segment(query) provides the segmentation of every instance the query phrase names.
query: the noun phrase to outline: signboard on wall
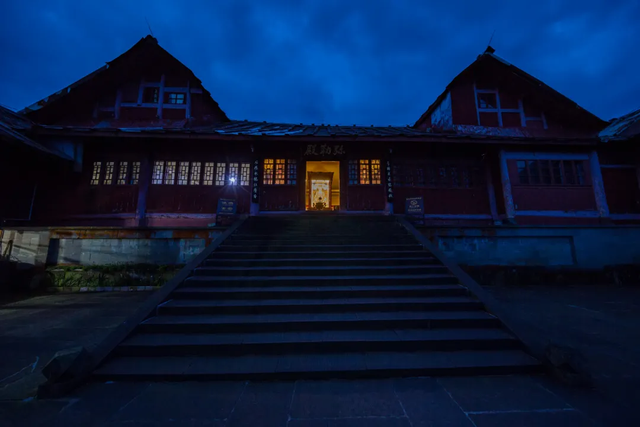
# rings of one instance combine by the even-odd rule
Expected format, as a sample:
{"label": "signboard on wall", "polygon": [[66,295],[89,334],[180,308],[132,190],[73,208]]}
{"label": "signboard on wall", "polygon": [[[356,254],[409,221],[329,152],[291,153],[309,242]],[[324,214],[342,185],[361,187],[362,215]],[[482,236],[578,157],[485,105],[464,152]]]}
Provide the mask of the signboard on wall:
{"label": "signboard on wall", "polygon": [[236,214],[237,204],[235,199],[219,199],[217,207],[217,215],[231,215]]}
{"label": "signboard on wall", "polygon": [[253,163],[253,167],[252,190],[252,202],[254,203],[258,203],[259,201],[259,160],[255,159]]}
{"label": "signboard on wall", "polygon": [[346,154],[343,145],[314,144],[309,144],[306,148],[304,155],[305,157],[312,156],[341,156]]}
{"label": "signboard on wall", "polygon": [[392,203],[394,199],[393,192],[393,184],[392,171],[391,164],[390,160],[386,160],[386,184],[387,202]]}
{"label": "signboard on wall", "polygon": [[405,212],[407,215],[424,216],[424,202],[422,197],[413,197],[411,198],[406,198],[405,207]]}

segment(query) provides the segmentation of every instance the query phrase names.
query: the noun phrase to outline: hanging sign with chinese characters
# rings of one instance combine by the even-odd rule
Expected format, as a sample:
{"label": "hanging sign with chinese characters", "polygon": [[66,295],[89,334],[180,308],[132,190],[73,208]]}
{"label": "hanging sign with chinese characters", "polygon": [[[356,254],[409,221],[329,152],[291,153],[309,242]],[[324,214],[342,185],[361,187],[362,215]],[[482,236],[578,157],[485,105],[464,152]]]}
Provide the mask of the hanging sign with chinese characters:
{"label": "hanging sign with chinese characters", "polygon": [[393,188],[392,169],[390,160],[386,160],[386,179],[387,199],[388,203],[392,203],[394,198],[393,193]]}
{"label": "hanging sign with chinese characters", "polygon": [[306,146],[306,151],[304,152],[304,156],[340,156],[345,154],[345,151],[343,145],[311,144]]}
{"label": "hanging sign with chinese characters", "polygon": [[253,163],[253,169],[252,192],[252,203],[258,203],[259,201],[259,183],[260,179],[259,172],[259,160],[255,159]]}

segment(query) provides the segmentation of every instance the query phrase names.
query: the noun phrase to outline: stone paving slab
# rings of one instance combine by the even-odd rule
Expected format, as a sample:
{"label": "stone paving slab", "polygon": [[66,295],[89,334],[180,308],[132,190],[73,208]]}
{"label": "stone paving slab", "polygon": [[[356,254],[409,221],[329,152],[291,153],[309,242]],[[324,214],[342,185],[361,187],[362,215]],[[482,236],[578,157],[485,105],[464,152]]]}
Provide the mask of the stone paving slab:
{"label": "stone paving slab", "polygon": [[[403,378],[380,380],[344,380],[277,382],[94,383],[86,385],[62,400],[0,401],[0,418],[6,426],[81,426],[86,427],[123,426],[209,426],[240,427],[246,426],[283,427],[321,426],[412,427],[449,427],[522,426],[528,427],[585,426],[621,427],[639,425],[640,417],[634,414],[624,416],[612,402],[605,402],[609,414],[602,413],[596,418],[574,403],[582,401],[576,390],[561,387],[567,395],[561,395],[547,388],[548,378],[543,376],[494,376],[488,377],[430,378]],[[592,393],[582,389],[579,393]]]}
{"label": "stone paving slab", "polygon": [[149,292],[126,293],[60,295],[52,295],[38,296],[0,305],[0,399],[21,399],[34,395],[38,385],[46,380],[40,371],[57,351],[77,346],[82,346],[91,349],[128,316],[149,296]]}

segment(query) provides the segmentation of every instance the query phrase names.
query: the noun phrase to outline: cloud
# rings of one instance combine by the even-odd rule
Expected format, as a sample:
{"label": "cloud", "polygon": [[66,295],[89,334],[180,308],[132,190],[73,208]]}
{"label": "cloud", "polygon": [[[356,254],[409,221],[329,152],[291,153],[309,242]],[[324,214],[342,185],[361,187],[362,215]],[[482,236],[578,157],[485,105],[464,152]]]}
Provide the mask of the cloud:
{"label": "cloud", "polygon": [[493,45],[499,55],[545,82],[605,120],[640,107],[640,43],[640,4],[636,1],[543,0],[537,1],[466,1],[426,2],[419,0],[265,0],[260,2],[244,0],[196,0],[191,2],[114,0],[110,2],[63,0],[31,0],[27,2],[5,2],[0,11],[0,49],[3,65],[0,69],[0,103],[20,109],[60,89],[118,56],[148,33],[147,20],[161,45],[194,71],[230,118],[287,122],[394,125],[412,124],[443,90],[447,83],[483,51],[494,31]]}

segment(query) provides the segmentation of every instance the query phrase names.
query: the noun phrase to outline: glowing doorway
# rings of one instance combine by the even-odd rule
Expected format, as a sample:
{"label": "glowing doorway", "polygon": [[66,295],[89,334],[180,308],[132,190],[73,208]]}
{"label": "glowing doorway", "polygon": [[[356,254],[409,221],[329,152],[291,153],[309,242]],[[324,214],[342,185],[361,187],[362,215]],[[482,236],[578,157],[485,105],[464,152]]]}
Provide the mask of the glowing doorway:
{"label": "glowing doorway", "polygon": [[340,174],[339,161],[307,161],[306,166],[307,177],[305,186],[306,198],[306,210],[338,210],[340,205]]}

